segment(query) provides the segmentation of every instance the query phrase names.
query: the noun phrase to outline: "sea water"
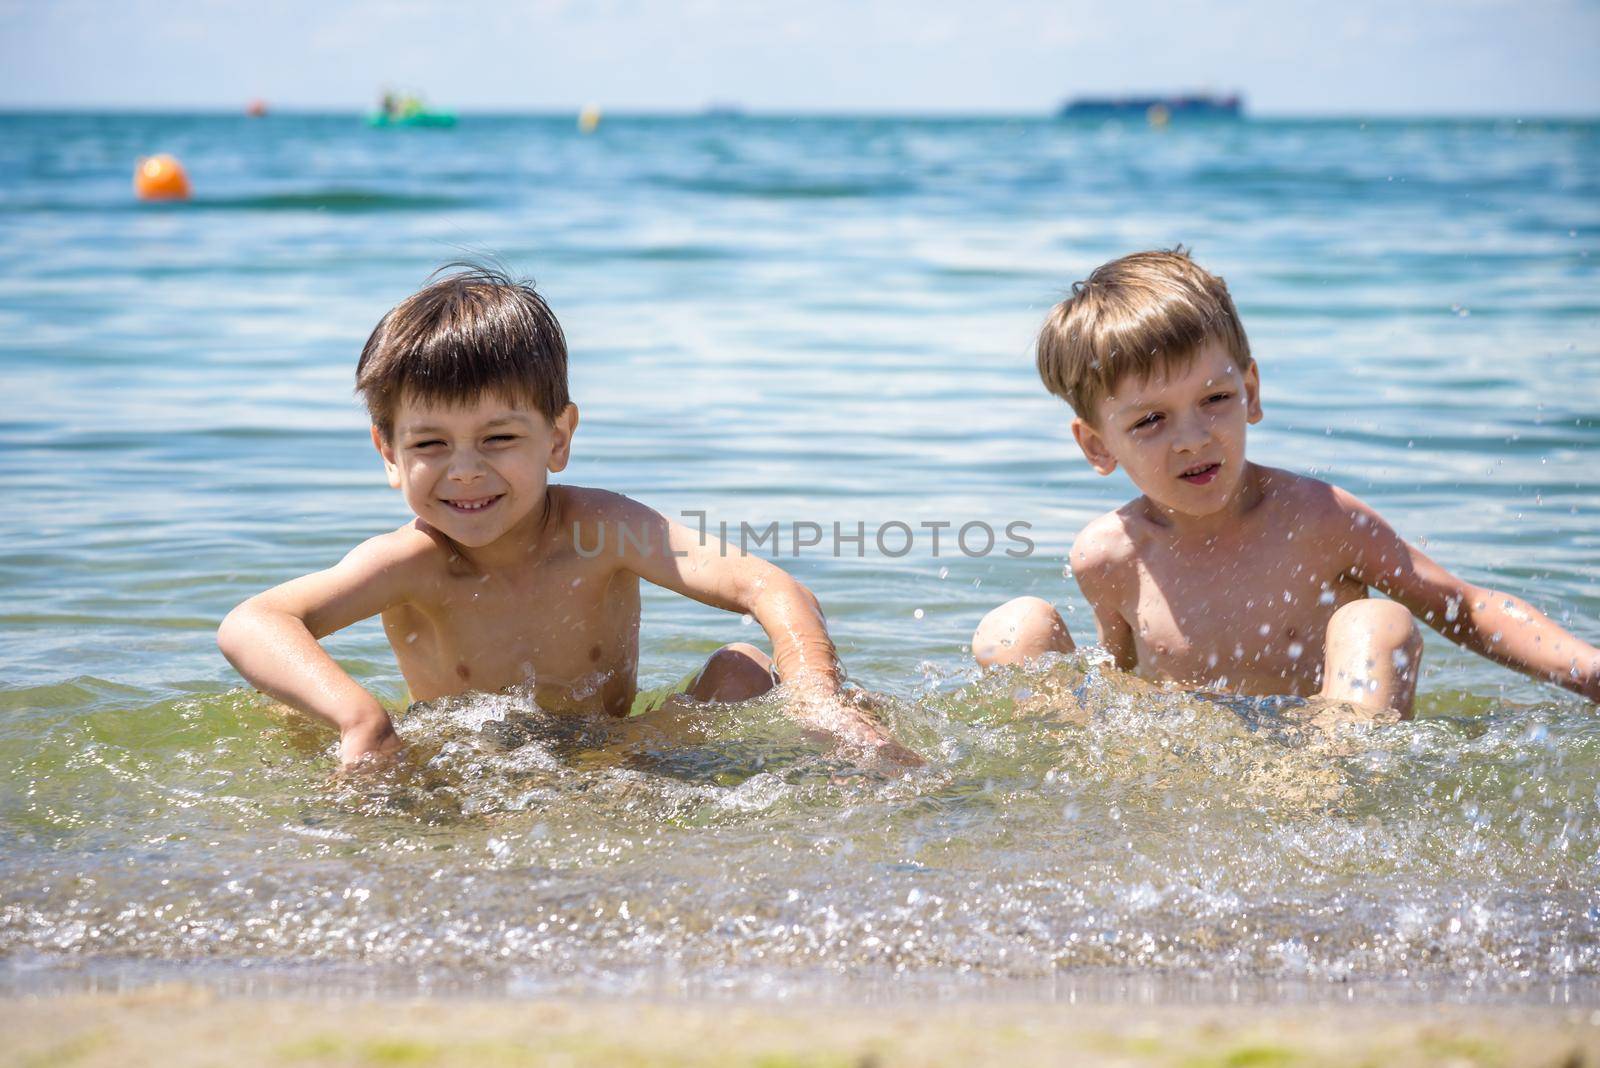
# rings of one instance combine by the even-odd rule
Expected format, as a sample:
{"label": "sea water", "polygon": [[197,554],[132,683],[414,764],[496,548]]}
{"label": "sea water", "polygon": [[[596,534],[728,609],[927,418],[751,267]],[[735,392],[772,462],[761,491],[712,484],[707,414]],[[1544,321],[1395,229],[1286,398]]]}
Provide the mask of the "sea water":
{"label": "sea water", "polygon": [[[965,645],[984,610],[1019,593],[1051,598],[1087,648],[1093,625],[1062,558],[1079,525],[1130,496],[1127,480],[1093,475],[1032,370],[1031,338],[1048,306],[1105,258],[1182,242],[1231,285],[1262,368],[1265,421],[1250,431],[1252,457],[1346,485],[1459,575],[1524,596],[1591,642],[1599,639],[1600,124],[1532,121],[1260,121],[1151,128],[1024,119],[610,118],[590,137],[565,118],[464,117],[454,130],[369,130],[354,116],[0,115],[0,485],[0,984],[11,990],[180,972],[216,980],[553,992],[1096,992],[1130,996],[1591,996],[1600,973],[1600,718],[1592,705],[1428,638],[1416,723],[1320,730],[1286,705],[1152,693],[1111,672],[1093,652],[980,678]],[[800,733],[775,701],[646,723],[559,719],[517,693],[440,702],[397,717],[410,750],[390,773],[334,779],[331,736],[249,691],[214,650],[216,621],[249,593],[336,561],[350,546],[407,518],[383,476],[350,387],[355,356],[377,318],[445,261],[489,257],[538,280],[568,331],[581,424],[565,480],[623,492],[713,530],[781,524],[781,561],[819,594],[854,683],[880,695],[895,732],[930,758],[926,770],[889,777]],[[725,641],[761,639],[749,621],[647,590],[641,683],[677,679]],[[379,628],[369,622],[327,642],[341,663],[399,713],[405,690]],[[186,204],[137,204],[129,188],[135,159],[162,150],[181,157],[196,191]],[[999,533],[992,551],[967,553],[952,535],[972,523]],[[794,550],[794,523],[816,523],[820,543]]]}

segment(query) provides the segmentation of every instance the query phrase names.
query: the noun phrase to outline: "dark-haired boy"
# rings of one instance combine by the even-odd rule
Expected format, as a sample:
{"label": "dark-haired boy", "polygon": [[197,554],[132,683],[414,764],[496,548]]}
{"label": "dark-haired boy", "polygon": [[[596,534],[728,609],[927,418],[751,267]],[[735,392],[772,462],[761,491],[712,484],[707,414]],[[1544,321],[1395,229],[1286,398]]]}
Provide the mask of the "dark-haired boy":
{"label": "dark-haired boy", "polygon": [[[1576,638],[1520,599],[1458,579],[1401,538],[1374,510],[1344,491],[1313,479],[1254,464],[1245,456],[1246,427],[1262,418],[1257,367],[1226,286],[1180,251],[1137,253],[1101,266],[1052,311],[1039,336],[1036,365],[1047,388],[1073,406],[1072,433],[1096,472],[1108,476],[1120,463],[1143,495],[1086,526],[1071,548],[1070,567],[1094,612],[1100,641],[1121,667],[1155,680],[1253,695],[1318,696],[1409,719],[1422,647],[1413,614],[1456,643],[1516,669],[1600,701],[1600,650]],[[1011,600],[984,618],[972,640],[980,664],[1013,663],[1047,651],[1071,651],[1074,643],[1057,611],[1038,597]],[[1393,600],[1369,599],[1373,587]]]}
{"label": "dark-haired boy", "polygon": [[684,695],[696,701],[740,701],[767,692],[779,678],[790,687],[792,709],[804,723],[903,763],[919,762],[868,715],[839,698],[839,668],[820,608],[811,593],[782,570],[760,558],[732,555],[643,505],[611,492],[547,483],[567,463],[579,413],[568,397],[566,343],[556,318],[532,287],[476,268],[442,277],[386,314],[363,347],[356,382],[372,416],[372,436],[393,486],[401,491],[417,519],[363,543],[331,568],[284,583],[238,605],[219,627],[218,646],[245,678],[273,697],[336,726],[345,765],[400,746],[387,711],[321,648],[318,638],[378,614],[414,700],[531,685],[540,707],[559,712],[636,713],[640,578],[724,610],[751,614],[772,640],[774,658],[743,642],[718,649],[685,687]]}

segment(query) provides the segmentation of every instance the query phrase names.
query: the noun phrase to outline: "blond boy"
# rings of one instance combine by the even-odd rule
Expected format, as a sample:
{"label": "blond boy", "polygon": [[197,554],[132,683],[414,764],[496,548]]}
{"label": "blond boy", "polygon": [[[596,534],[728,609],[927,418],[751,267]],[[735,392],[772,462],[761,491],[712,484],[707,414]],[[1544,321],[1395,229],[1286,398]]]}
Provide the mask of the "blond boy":
{"label": "blond boy", "polygon": [[[1369,506],[1337,487],[1246,459],[1246,427],[1261,420],[1259,372],[1227,288],[1180,250],[1132,254],[1098,268],[1050,313],[1037,345],[1037,367],[1047,389],[1072,405],[1074,437],[1095,471],[1107,476],[1120,464],[1143,495],[1087,525],[1070,549],[1070,567],[1093,610],[1100,642],[1121,668],[1156,681],[1243,694],[1321,697],[1404,718],[1412,714],[1422,643],[1413,615],[1466,649],[1600,701],[1600,653],[1515,597],[1462,581],[1405,541]],[[974,656],[985,666],[1075,648],[1060,615],[1043,599],[1025,596],[987,614],[973,637]],[[1391,599],[1369,598],[1371,588]]]}
{"label": "blond boy", "polygon": [[389,311],[369,337],[357,367],[357,386],[371,414],[373,443],[416,519],[359,545],[337,564],[254,596],[234,609],[219,627],[218,645],[240,673],[260,690],[339,729],[341,762],[350,764],[400,747],[388,712],[321,648],[319,638],[378,614],[414,700],[530,685],[541,708],[627,716],[636,709],[641,579],[710,605],[754,617],[772,642],[773,658],[747,643],[725,645],[685,684],[684,696],[695,701],[741,702],[787,682],[792,710],[803,722],[891,759],[917,763],[875,720],[839,697],[840,673],[821,610],[811,593],[782,570],[759,558],[730,554],[634,500],[609,492],[547,482],[567,465],[579,413],[568,397],[566,345],[558,321],[534,289],[493,272],[472,268],[443,277]]}

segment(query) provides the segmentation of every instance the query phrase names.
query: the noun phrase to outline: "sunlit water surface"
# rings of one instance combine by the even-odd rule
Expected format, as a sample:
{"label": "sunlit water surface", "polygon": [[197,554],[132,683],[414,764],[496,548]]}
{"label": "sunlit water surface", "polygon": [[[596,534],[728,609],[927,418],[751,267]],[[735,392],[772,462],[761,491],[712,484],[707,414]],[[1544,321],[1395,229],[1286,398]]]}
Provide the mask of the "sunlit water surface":
{"label": "sunlit water surface", "polygon": [[[1034,121],[619,119],[582,138],[567,119],[466,119],[453,131],[369,131],[351,117],[0,116],[0,468],[9,504],[0,516],[0,988],[179,973],[216,979],[541,992],[809,993],[1158,991],[1160,996],[1591,997],[1600,971],[1600,720],[1591,706],[1429,639],[1418,723],[1317,730],[1294,707],[1150,693],[1084,655],[979,679],[962,647],[984,609],[1019,592],[1051,597],[1082,638],[1092,627],[1061,558],[1077,526],[1131,492],[1088,471],[1030,365],[1032,331],[1066,286],[1111,255],[1183,241],[1231,283],[1263,368],[1266,421],[1251,432],[1254,457],[1347,485],[1466,578],[1520,592],[1593,642],[1597,618],[1600,127],[1584,123],[1262,122],[1155,131]],[[824,544],[783,560],[820,594],[855,682],[884,695],[893,728],[931,759],[926,770],[890,778],[799,733],[776,702],[626,723],[555,720],[517,694],[443,702],[399,717],[411,749],[392,772],[333,780],[330,737],[243,689],[211,643],[216,620],[251,591],[315,568],[406,517],[372,454],[349,384],[357,349],[378,316],[444,260],[488,254],[537,277],[569,332],[581,424],[569,481],[625,491],[669,513],[704,508],[712,522],[866,524],[865,556]],[[759,637],[737,618],[655,594],[646,597],[643,682],[675,680],[724,641]],[[893,521],[1031,523],[1035,554],[970,556],[922,537],[903,559],[876,553],[870,533]],[[185,206],[137,206],[127,190],[135,157],[162,149],[182,156],[197,189]],[[348,668],[398,710],[405,692],[379,629],[369,623],[329,643]]]}

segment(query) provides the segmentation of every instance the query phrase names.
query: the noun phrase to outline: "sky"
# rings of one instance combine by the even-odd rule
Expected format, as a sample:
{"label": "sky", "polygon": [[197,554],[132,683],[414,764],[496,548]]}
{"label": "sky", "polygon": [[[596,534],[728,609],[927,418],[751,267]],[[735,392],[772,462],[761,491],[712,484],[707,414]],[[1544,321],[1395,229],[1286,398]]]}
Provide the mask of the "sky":
{"label": "sky", "polygon": [[353,110],[371,107],[382,85],[420,88],[436,106],[464,112],[571,110],[591,101],[610,111],[693,111],[712,103],[735,104],[752,112],[1045,113],[1073,95],[1201,89],[1242,92],[1252,113],[1292,115],[1600,115],[1600,0],[1257,0],[1151,3],[1110,0],[812,0],[779,4],[761,0],[258,0],[0,0],[0,108],[97,107],[235,110],[257,96],[277,108]]}

